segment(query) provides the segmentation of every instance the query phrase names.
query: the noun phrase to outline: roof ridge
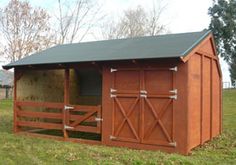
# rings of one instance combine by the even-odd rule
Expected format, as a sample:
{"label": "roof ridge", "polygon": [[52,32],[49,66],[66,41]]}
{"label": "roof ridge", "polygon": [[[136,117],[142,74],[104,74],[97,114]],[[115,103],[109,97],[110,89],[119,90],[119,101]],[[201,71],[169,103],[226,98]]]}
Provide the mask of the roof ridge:
{"label": "roof ridge", "polygon": [[[127,40],[138,39],[148,38],[153,37],[151,38],[161,37],[173,35],[182,35],[189,34],[198,33],[202,33],[204,31],[206,30],[201,31],[187,32],[176,33],[172,33],[162,34],[150,36],[142,36],[130,37],[126,38],[110,39],[105,39],[99,40],[89,41],[81,42],[73,43],[59,44],[55,46],[65,46],[69,45],[84,44],[89,43],[100,42],[115,41]],[[208,29],[207,31],[209,31]],[[54,45],[53,47],[55,47]]]}

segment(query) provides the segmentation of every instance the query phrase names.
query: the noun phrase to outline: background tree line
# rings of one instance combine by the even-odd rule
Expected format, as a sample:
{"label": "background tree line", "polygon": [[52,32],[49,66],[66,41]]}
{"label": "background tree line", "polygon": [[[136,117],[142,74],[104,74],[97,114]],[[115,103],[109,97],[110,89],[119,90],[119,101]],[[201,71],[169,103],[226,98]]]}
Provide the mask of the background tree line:
{"label": "background tree line", "polygon": [[216,43],[217,49],[220,56],[228,63],[229,67],[230,75],[232,83],[236,80],[236,0],[213,0],[213,6],[209,8],[209,14],[211,18],[211,21],[209,27],[212,31],[213,32]]}
{"label": "background tree line", "polygon": [[[115,20],[105,14],[101,6],[93,0],[57,0],[57,9],[56,14],[49,14],[47,10],[39,7],[33,7],[29,1],[21,0],[10,0],[6,6],[0,9],[0,30],[1,34],[0,39],[0,55],[11,62],[15,61],[36,52],[47,48],[57,44],[73,43],[82,41],[88,34],[93,35],[93,28],[98,26],[102,34],[102,39],[115,39],[140,36],[150,36],[168,32],[166,26],[161,23],[160,19],[165,9],[160,3],[155,4],[153,0],[153,7],[151,10],[147,11],[140,6],[124,11],[122,16]],[[209,13],[211,20],[209,27],[212,31],[214,35],[219,55],[229,64],[230,70],[231,81],[236,79],[236,0],[213,0],[213,5],[209,9]]]}
{"label": "background tree line", "polygon": [[164,32],[165,26],[161,24],[159,20],[163,9],[158,6],[158,8],[154,5],[152,11],[146,11],[141,7],[126,10],[121,18],[116,22],[104,21],[112,19],[104,13],[103,15],[102,7],[96,1],[88,0],[59,0],[55,1],[57,4],[56,14],[49,14],[47,10],[39,7],[33,7],[29,1],[21,0],[10,0],[8,4],[4,8],[0,8],[0,30],[1,34],[0,45],[0,55],[4,57],[11,62],[18,60],[33,53],[37,52],[57,44],[61,44],[79,42],[83,40],[85,36],[91,34],[94,27],[99,27],[100,31],[102,31],[102,39],[110,39],[131,37],[140,36],[155,35]]}

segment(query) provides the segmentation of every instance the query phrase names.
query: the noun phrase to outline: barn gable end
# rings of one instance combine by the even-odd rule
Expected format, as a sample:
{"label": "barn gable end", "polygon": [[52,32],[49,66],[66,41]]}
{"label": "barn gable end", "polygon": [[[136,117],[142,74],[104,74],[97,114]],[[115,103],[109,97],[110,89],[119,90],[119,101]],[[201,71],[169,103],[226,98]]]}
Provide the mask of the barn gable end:
{"label": "barn gable end", "polygon": [[210,35],[198,45],[194,51],[187,55],[188,60],[186,62],[189,67],[188,75],[189,83],[189,88],[188,95],[189,93],[188,112],[188,121],[189,125],[188,130],[189,131],[188,146],[189,150],[192,148],[202,144],[207,141],[220,134],[222,122],[221,121],[221,72],[219,64],[219,60],[216,54],[215,48],[213,43],[213,39],[211,35]]}
{"label": "barn gable end", "polygon": [[214,57],[218,56],[216,55],[216,51],[214,46],[212,36],[209,37],[211,38],[206,39],[208,40],[203,41],[199,49],[198,50],[198,51],[213,57]]}

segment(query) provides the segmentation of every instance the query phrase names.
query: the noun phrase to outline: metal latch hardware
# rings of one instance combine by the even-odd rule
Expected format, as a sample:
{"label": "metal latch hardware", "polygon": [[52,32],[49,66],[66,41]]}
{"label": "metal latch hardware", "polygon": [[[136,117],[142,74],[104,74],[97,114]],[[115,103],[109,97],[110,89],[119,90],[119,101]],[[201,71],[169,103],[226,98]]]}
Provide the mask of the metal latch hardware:
{"label": "metal latch hardware", "polygon": [[64,129],[74,129],[74,127],[69,126],[65,125],[64,124]]}
{"label": "metal latch hardware", "polygon": [[168,144],[171,146],[176,147],[177,145],[177,143],[176,142],[172,142]]}
{"label": "metal latch hardware", "polygon": [[116,69],[111,68],[110,72],[114,72],[118,70]]}
{"label": "metal latch hardware", "polygon": [[169,68],[169,70],[174,71],[176,71],[177,73],[178,69],[176,65],[175,67],[171,68]]}
{"label": "metal latch hardware", "polygon": [[110,138],[112,140],[116,139],[116,137],[111,135]]}
{"label": "metal latch hardware", "polygon": [[110,89],[110,93],[117,92],[117,90],[112,88]]}
{"label": "metal latch hardware", "polygon": [[177,100],[177,95],[171,95],[173,96],[169,96],[169,98]]}
{"label": "metal latch hardware", "polygon": [[140,90],[140,93],[143,94],[147,94],[147,91],[145,90]]}
{"label": "metal latch hardware", "polygon": [[171,93],[177,94],[178,90],[177,92],[177,89],[174,89],[169,91]]}
{"label": "metal latch hardware", "polygon": [[113,94],[110,95],[111,98],[115,98],[117,96]]}
{"label": "metal latch hardware", "polygon": [[147,95],[145,94],[140,94],[140,97],[147,98]]}
{"label": "metal latch hardware", "polygon": [[98,121],[103,121],[103,119],[101,118],[95,117],[95,121],[100,122]]}
{"label": "metal latch hardware", "polygon": [[74,109],[74,107],[70,106],[66,106],[65,104],[64,109],[67,110]]}

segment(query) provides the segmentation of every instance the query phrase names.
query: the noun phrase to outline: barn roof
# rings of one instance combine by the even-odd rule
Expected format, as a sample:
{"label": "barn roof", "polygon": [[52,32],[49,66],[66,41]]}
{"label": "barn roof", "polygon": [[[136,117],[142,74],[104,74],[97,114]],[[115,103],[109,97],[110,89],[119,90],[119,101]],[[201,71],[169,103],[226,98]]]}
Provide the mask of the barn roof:
{"label": "barn roof", "polygon": [[22,59],[4,66],[3,67],[4,69],[8,69],[19,66],[30,65],[68,63],[80,62],[99,61],[123,60],[136,59],[143,59],[166,58],[177,58],[186,56],[193,48],[197,45],[206,37],[210,34],[210,31],[204,30],[205,31],[187,33],[171,34],[144,37],[140,37],[124,39],[108,40],[67,44],[55,46],[53,47],[26,57]]}

